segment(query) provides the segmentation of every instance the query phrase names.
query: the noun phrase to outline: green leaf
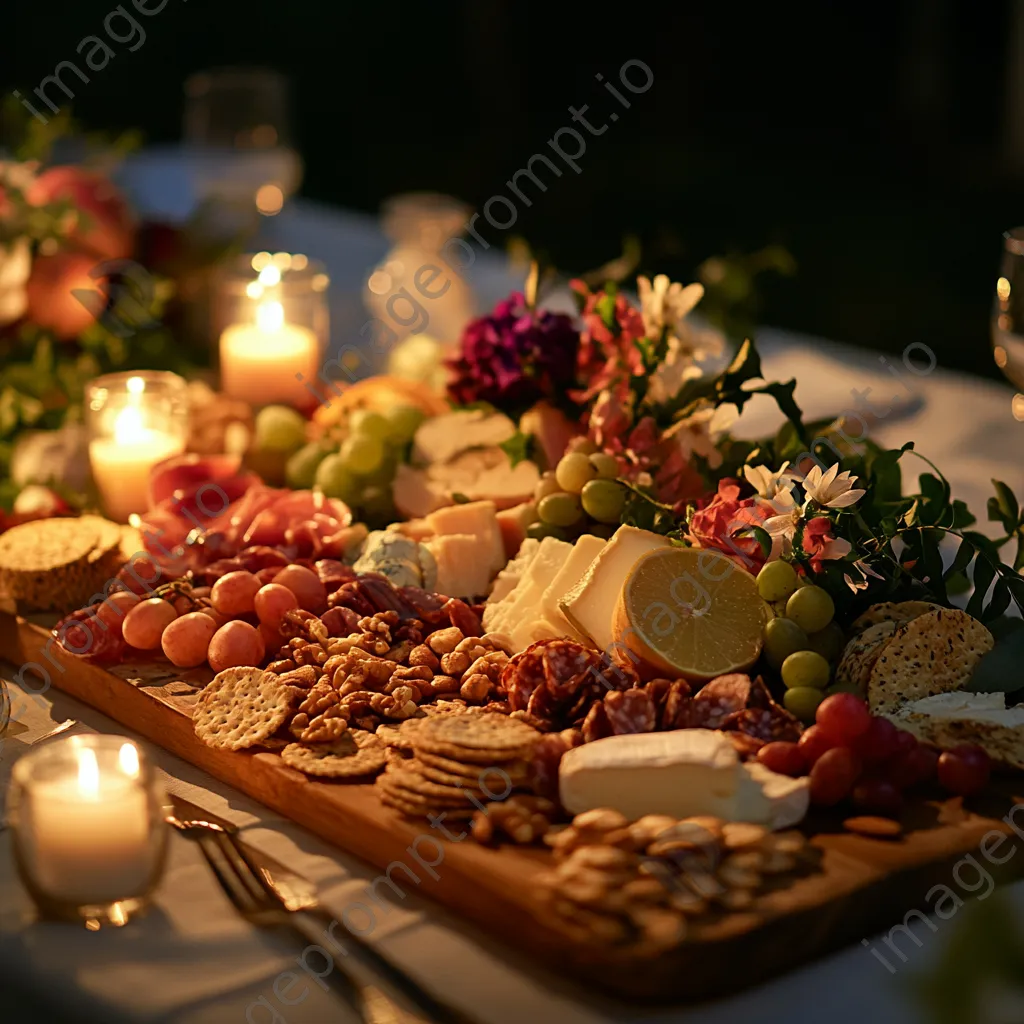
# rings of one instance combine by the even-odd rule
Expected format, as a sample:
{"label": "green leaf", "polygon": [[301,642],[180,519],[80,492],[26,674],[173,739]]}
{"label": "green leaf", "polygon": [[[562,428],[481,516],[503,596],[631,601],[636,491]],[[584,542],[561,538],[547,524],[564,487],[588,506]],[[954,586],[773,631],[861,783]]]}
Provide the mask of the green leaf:
{"label": "green leaf", "polygon": [[734,533],[733,536],[740,537],[752,537],[757,540],[762,555],[766,560],[772,551],[772,539],[770,534],[761,527],[752,525]]}
{"label": "green leaf", "polygon": [[530,459],[535,445],[534,435],[521,432],[517,430],[512,436],[499,445],[508,457],[513,468],[519,463]]}
{"label": "green leaf", "polygon": [[604,325],[610,330],[615,330],[617,326],[615,317],[616,299],[614,290],[610,290],[606,287],[605,291],[597,301],[594,308],[600,317]]}
{"label": "green leaf", "polygon": [[989,520],[1001,522],[1008,533],[1013,533],[1020,522],[1020,511],[1018,502],[1012,490],[1003,482],[993,478],[991,482],[995,491],[995,496],[989,498],[987,508]]}
{"label": "green leaf", "polygon": [[976,518],[969,510],[966,504],[962,500],[954,499],[952,503],[953,517],[952,527],[956,530],[961,530],[976,523]]}
{"label": "green leaf", "polygon": [[[983,618],[983,611],[988,591],[996,574],[995,565],[987,558],[983,556],[975,559],[973,576],[974,590],[966,609],[967,613],[979,619]],[[997,559],[995,564],[999,564]]]}

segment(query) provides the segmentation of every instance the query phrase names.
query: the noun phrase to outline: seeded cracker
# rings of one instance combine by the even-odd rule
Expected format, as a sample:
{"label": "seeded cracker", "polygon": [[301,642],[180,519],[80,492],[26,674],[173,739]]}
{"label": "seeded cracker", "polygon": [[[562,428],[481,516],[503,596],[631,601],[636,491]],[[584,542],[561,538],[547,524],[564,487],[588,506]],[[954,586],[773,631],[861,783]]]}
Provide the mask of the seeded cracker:
{"label": "seeded cracker", "polygon": [[374,734],[358,731],[351,731],[343,734],[334,742],[319,745],[289,744],[280,755],[285,764],[308,775],[327,778],[363,778],[380,773],[386,765],[385,746]]}
{"label": "seeded cracker", "polygon": [[852,623],[850,630],[852,637],[862,633],[870,626],[889,621],[897,628],[906,624],[919,616],[943,609],[940,605],[930,602],[913,600],[901,602],[882,602],[870,607]]}
{"label": "seeded cracker", "polygon": [[992,635],[983,624],[958,609],[941,609],[918,617],[897,632],[878,658],[872,669],[868,686],[868,698],[872,713],[891,711],[906,702],[945,692],[961,690],[969,681],[979,661],[994,646]]}
{"label": "seeded cracker", "polygon": [[896,632],[896,625],[891,621],[881,621],[868,627],[849,642],[843,652],[836,670],[836,683],[854,684],[862,696],[866,695],[868,682],[875,663]]}
{"label": "seeded cracker", "polygon": [[285,722],[292,712],[293,690],[282,684],[276,675],[256,668],[231,668],[219,673],[200,694],[192,717],[195,733],[207,745],[219,749],[238,750],[261,744],[274,734]]}

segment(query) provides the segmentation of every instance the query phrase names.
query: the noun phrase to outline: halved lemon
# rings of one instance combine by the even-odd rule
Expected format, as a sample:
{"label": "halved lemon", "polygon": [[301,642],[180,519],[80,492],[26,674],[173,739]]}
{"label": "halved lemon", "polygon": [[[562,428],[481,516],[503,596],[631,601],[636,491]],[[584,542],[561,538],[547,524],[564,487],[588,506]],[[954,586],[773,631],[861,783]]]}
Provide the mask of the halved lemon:
{"label": "halved lemon", "polygon": [[639,658],[641,671],[663,675],[680,675],[696,680],[707,680],[726,673],[747,670],[755,663],[761,651],[765,611],[754,577],[724,555],[713,550],[675,547],[652,551],[640,558],[631,570],[621,592],[613,616],[613,632],[618,642],[625,645]]}

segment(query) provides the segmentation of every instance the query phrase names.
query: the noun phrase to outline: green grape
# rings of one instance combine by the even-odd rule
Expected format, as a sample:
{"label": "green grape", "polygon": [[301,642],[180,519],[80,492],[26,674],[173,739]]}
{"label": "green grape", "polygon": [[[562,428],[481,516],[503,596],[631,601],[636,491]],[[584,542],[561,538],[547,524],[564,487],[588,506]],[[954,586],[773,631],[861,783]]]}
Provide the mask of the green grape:
{"label": "green grape", "polygon": [[811,687],[802,686],[787,689],[783,697],[783,703],[786,709],[803,722],[807,724],[814,722],[817,707],[824,700],[825,695],[821,690]]}
{"label": "green grape", "polygon": [[604,479],[596,479],[588,482],[584,485],[581,496],[582,505],[585,512],[599,523],[610,524],[618,522],[626,501],[626,490],[614,480]]}
{"label": "green grape", "polygon": [[535,488],[534,495],[534,500],[538,502],[549,495],[563,492],[556,479],[554,471],[546,471],[542,476]]}
{"label": "green grape", "polygon": [[335,453],[324,458],[316,471],[315,480],[316,486],[322,490],[326,496],[339,499],[350,505],[356,504],[359,494],[359,485],[347,467],[345,460],[341,454]]}
{"label": "green grape", "polygon": [[375,472],[381,464],[384,458],[384,447],[382,442],[377,438],[362,434],[355,434],[346,439],[340,450],[340,454],[349,472],[362,476],[367,476]]}
{"label": "green grape", "polygon": [[788,655],[781,666],[782,679],[787,688],[796,688],[811,687],[822,690],[828,685],[830,677],[830,665],[820,654],[810,650],[801,650]]}
{"label": "green grape", "polygon": [[603,452],[597,452],[589,456],[590,461],[597,471],[599,479],[613,480],[617,478],[619,474],[619,464],[617,459],[613,456]]}
{"label": "green grape", "polygon": [[384,414],[390,428],[389,439],[396,444],[403,445],[411,441],[417,430],[425,418],[425,414],[418,407],[409,405],[399,405],[390,409]]}
{"label": "green grape", "polygon": [[364,488],[357,502],[358,506],[367,518],[386,519],[393,517],[394,509],[390,487],[372,485]]}
{"label": "green grape", "polygon": [[306,443],[306,420],[295,410],[285,406],[271,405],[260,410],[256,417],[254,425],[254,446],[259,450],[285,452],[294,452]]}
{"label": "green grape", "polygon": [[837,681],[826,690],[826,695],[830,696],[836,693],[851,693],[863,699],[865,696],[864,689],[854,681],[848,680]]}
{"label": "green grape", "polygon": [[544,523],[559,527],[570,527],[578,523],[582,518],[583,514],[579,498],[574,495],[564,493],[550,494],[538,503],[537,509],[540,520]]}
{"label": "green grape", "polygon": [[577,437],[570,442],[569,447],[569,453],[580,453],[588,456],[597,453],[599,450],[598,445],[593,441],[586,437]]}
{"label": "green grape", "polygon": [[825,589],[814,585],[798,588],[789,598],[786,607],[786,615],[808,633],[817,632],[824,629],[832,620],[835,611],[832,599]]}
{"label": "green grape", "polygon": [[764,626],[764,653],[769,665],[776,669],[780,668],[787,657],[795,652],[806,649],[807,637],[804,631],[792,620],[781,617],[775,617]]}
{"label": "green grape", "polygon": [[554,537],[565,541],[568,537],[567,531],[552,524],[546,523],[541,521],[537,521],[529,525],[526,530],[526,536],[540,541],[546,537]]}
{"label": "green grape", "polygon": [[559,485],[566,491],[572,494],[580,494],[585,484],[597,476],[597,469],[591,462],[587,456],[581,452],[574,452],[563,456],[556,468],[556,478]]}
{"label": "green grape", "polygon": [[839,624],[833,621],[823,629],[808,635],[808,649],[816,652],[830,662],[837,660],[843,649],[845,642],[844,634]]}
{"label": "green grape", "polygon": [[318,443],[313,442],[304,446],[290,456],[286,465],[286,478],[287,486],[296,490],[308,489],[312,488],[315,482],[317,470],[329,453]]}
{"label": "green grape", "polygon": [[798,577],[794,568],[788,563],[780,560],[776,560],[765,564],[756,577],[759,595],[766,601],[771,602],[787,599],[797,589]]}
{"label": "green grape", "polygon": [[383,442],[389,439],[392,428],[387,419],[379,413],[364,409],[357,409],[350,414],[348,421],[349,430],[351,435],[363,435],[375,438]]}

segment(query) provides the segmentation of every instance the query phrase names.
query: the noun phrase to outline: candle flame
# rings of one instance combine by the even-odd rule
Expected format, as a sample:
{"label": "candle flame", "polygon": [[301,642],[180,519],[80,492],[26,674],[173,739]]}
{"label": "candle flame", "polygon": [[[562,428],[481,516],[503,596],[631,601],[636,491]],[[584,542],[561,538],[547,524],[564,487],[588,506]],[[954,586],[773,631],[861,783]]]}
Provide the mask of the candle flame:
{"label": "candle flame", "polygon": [[265,287],[272,287],[278,285],[281,280],[281,268],[273,262],[265,267],[259,272],[258,279],[259,283]]}
{"label": "candle flame", "polygon": [[274,301],[259,304],[256,308],[256,323],[260,330],[269,333],[280,330],[284,322],[284,313],[282,303]]}
{"label": "candle flame", "polygon": [[137,748],[133,743],[127,742],[120,747],[118,757],[119,768],[124,775],[136,780],[140,773],[140,766],[139,753]]}
{"label": "candle flame", "polygon": [[143,421],[140,409],[135,405],[129,405],[119,412],[114,423],[114,439],[119,444],[129,444],[137,442],[143,433]]}
{"label": "candle flame", "polygon": [[141,394],[145,389],[145,379],[139,376],[133,376],[128,379],[126,383],[126,388],[129,393],[134,395]]}
{"label": "candle flame", "polygon": [[99,793],[99,766],[95,751],[89,748],[84,748],[79,752],[78,771],[78,783],[80,791],[84,797],[95,799]]}

